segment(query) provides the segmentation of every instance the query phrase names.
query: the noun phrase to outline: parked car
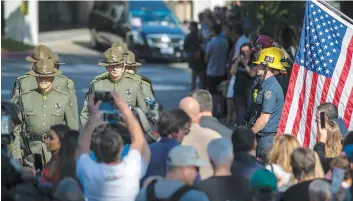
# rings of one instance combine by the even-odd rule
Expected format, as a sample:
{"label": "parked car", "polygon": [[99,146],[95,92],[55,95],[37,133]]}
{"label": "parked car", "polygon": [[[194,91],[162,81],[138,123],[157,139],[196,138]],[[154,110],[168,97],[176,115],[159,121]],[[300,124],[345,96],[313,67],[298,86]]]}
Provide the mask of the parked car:
{"label": "parked car", "polygon": [[89,26],[92,38],[91,43],[93,47],[98,47],[107,48],[115,41],[120,40],[124,41],[133,52],[140,58],[148,59],[152,58],[174,60],[183,60],[183,47],[185,34],[179,23],[177,18],[167,6],[164,1],[105,1],[96,2],[89,18]]}

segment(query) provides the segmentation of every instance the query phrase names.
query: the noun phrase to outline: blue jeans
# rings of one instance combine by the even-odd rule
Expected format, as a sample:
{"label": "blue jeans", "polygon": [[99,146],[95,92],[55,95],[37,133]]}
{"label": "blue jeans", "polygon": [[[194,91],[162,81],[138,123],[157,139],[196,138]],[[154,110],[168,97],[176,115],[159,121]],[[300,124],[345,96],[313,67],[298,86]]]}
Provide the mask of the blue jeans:
{"label": "blue jeans", "polygon": [[257,157],[267,161],[267,159],[265,158],[270,150],[271,150],[273,143],[274,138],[276,134],[277,133],[262,133],[260,132],[256,134],[257,143],[256,154]]}

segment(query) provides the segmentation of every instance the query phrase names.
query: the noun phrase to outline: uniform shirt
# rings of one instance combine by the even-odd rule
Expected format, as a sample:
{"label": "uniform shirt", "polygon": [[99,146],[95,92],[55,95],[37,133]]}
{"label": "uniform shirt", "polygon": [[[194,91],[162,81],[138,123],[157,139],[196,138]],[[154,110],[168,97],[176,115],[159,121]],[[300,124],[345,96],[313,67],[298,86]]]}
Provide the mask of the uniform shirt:
{"label": "uniform shirt", "polygon": [[37,134],[41,135],[46,134],[49,132],[51,126],[58,124],[65,124],[72,129],[78,130],[78,116],[75,110],[74,110],[72,102],[69,95],[66,93],[53,88],[53,89],[47,92],[43,93],[33,90],[14,97],[11,101],[18,105],[24,118],[25,125],[27,134]]}
{"label": "uniform shirt", "polygon": [[258,93],[256,100],[257,105],[262,105],[261,112],[269,113],[270,114],[270,118],[265,127],[265,128],[260,131],[261,132],[277,132],[278,125],[281,117],[283,105],[284,103],[284,98],[283,91],[280,85],[274,76],[272,76],[264,80],[262,88]]}
{"label": "uniform shirt", "polygon": [[226,71],[227,63],[227,59],[228,43],[226,39],[222,37],[218,36],[219,37],[213,37],[207,45],[206,54],[207,59],[208,57],[207,71],[207,75],[210,76],[221,76],[225,75]]}
{"label": "uniform shirt", "polygon": [[[74,83],[74,82],[63,75],[58,75],[56,76],[55,76],[52,84],[53,88],[60,90],[70,95],[71,101],[73,105],[72,105],[74,110],[78,113],[77,101],[77,97],[75,92]],[[18,77],[15,82],[13,90],[12,98],[17,95],[18,96],[19,94],[27,92],[34,89],[38,88],[38,83],[37,85],[36,77],[31,75],[25,74],[25,75]]]}

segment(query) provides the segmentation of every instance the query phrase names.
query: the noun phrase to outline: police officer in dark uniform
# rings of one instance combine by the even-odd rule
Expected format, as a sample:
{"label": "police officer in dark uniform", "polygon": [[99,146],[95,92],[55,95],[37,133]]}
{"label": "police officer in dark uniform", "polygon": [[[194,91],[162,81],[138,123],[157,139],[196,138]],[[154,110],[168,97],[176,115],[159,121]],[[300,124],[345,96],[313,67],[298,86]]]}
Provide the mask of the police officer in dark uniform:
{"label": "police officer in dark uniform", "polygon": [[261,50],[258,60],[253,63],[260,65],[265,65],[265,69],[263,77],[263,81],[261,89],[258,92],[256,99],[256,103],[257,107],[252,116],[251,119],[252,124],[250,125],[252,129],[256,135],[257,141],[257,156],[263,157],[272,147],[273,140],[277,132],[278,126],[280,119],[284,102],[284,98],[283,91],[280,85],[277,80],[274,76],[279,71],[285,70],[281,64],[281,50],[278,48],[272,47]]}

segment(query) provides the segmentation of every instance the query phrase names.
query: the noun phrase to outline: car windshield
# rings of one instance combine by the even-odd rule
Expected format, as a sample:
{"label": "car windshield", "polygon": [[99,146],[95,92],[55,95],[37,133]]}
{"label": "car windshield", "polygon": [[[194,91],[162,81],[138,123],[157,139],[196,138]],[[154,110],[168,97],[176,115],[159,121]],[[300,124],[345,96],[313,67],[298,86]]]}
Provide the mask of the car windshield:
{"label": "car windshield", "polygon": [[154,11],[138,10],[131,10],[130,13],[131,17],[135,19],[139,19],[140,20],[142,24],[151,24],[172,25],[176,24],[176,20],[173,17],[172,13],[163,11],[159,12]]}

